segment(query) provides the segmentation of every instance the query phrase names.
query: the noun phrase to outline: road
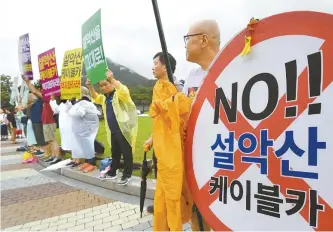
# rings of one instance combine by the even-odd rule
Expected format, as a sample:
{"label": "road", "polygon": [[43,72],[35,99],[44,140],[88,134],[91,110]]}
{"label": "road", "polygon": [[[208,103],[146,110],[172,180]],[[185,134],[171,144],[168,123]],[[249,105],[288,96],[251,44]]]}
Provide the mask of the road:
{"label": "road", "polygon": [[[67,231],[116,231],[122,230],[131,231],[152,231],[152,216],[145,212],[143,218],[140,218],[139,209],[139,198],[119,193],[93,186],[67,178],[52,172],[39,172],[43,168],[38,164],[22,164],[21,154],[15,151],[15,147],[6,141],[1,143],[1,231]],[[153,204],[148,199],[146,205]]]}

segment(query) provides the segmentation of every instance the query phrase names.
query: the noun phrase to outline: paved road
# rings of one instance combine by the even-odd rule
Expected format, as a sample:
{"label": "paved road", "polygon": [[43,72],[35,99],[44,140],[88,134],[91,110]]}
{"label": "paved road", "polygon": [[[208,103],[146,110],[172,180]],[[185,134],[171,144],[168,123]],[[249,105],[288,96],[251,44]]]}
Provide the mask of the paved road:
{"label": "paved road", "polygon": [[[143,218],[140,218],[139,209],[139,198],[119,193],[93,186],[64,177],[51,172],[38,172],[43,168],[38,164],[21,164],[21,156],[9,142],[1,142],[1,174],[0,178],[1,182],[1,230],[8,231],[74,231],[117,231],[121,230],[132,231],[152,231],[152,216],[144,212]],[[183,230],[188,230],[190,225],[185,225]],[[147,199],[147,205],[153,202]]]}

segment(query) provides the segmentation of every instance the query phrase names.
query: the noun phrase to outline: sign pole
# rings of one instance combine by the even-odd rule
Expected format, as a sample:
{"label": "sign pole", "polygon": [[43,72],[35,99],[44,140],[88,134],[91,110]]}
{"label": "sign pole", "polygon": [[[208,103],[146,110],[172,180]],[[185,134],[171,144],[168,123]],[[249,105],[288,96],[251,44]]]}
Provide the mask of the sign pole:
{"label": "sign pole", "polygon": [[162,25],[161,21],[158,7],[157,0],[152,0],[153,10],[154,8],[154,13],[158,30],[161,44],[164,58],[167,71],[168,75],[169,81],[174,84],[173,77],[170,64],[168,57],[168,53],[165,39]]}

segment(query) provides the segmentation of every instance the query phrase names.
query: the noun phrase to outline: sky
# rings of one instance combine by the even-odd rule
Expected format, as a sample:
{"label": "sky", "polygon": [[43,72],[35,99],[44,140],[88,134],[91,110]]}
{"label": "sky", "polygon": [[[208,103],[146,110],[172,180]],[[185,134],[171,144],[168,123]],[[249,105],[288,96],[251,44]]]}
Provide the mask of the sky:
{"label": "sky", "polygon": [[[58,70],[61,70],[64,51],[81,47],[81,25],[101,7],[102,13],[102,36],[105,55],[114,61],[130,68],[149,79],[153,78],[152,71],[153,57],[161,48],[151,0],[59,0],[55,1],[35,0],[0,0],[0,7],[1,11],[0,18],[0,73],[12,76],[19,74],[18,55],[18,37],[29,32],[34,78],[39,78],[38,65],[38,54],[55,47]],[[221,48],[239,32],[245,28],[251,17],[260,19],[283,12],[304,10],[317,11],[333,14],[333,0],[190,0],[158,0],[159,8],[168,50],[177,60],[177,67],[175,75],[180,79],[184,79],[192,68],[197,66],[186,61],[183,37],[191,24],[199,20],[208,19],[213,19],[218,22],[221,33]]]}

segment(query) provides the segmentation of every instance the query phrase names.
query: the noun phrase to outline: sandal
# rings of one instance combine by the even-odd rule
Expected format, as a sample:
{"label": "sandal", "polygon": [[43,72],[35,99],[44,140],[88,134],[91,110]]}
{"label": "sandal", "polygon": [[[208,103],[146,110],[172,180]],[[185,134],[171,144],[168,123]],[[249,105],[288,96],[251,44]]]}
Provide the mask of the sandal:
{"label": "sandal", "polygon": [[73,163],[71,166],[71,168],[74,168],[79,166],[80,165],[82,164],[74,162]]}
{"label": "sandal", "polygon": [[83,164],[79,167],[79,171],[82,171],[90,165],[89,163],[85,163]]}
{"label": "sandal", "polygon": [[87,168],[82,171],[85,173],[87,173],[95,170],[96,168],[96,166],[90,165],[87,167],[85,167]]}

